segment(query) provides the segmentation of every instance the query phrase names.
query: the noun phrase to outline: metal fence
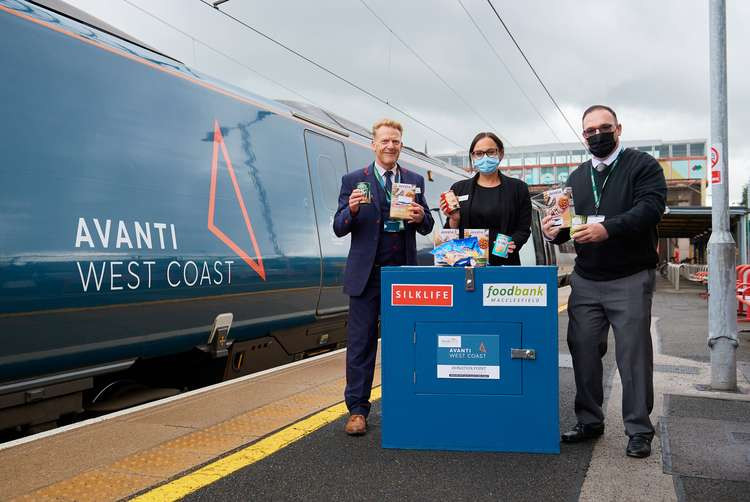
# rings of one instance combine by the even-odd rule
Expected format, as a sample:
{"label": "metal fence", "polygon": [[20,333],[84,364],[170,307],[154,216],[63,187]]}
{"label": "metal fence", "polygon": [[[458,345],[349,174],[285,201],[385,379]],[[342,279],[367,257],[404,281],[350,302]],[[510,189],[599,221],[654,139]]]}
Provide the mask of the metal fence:
{"label": "metal fence", "polygon": [[708,265],[684,264],[671,264],[671,263],[667,265],[667,278],[673,285],[676,291],[680,289],[680,279],[684,278],[691,281],[696,281],[695,277],[698,272],[708,272]]}

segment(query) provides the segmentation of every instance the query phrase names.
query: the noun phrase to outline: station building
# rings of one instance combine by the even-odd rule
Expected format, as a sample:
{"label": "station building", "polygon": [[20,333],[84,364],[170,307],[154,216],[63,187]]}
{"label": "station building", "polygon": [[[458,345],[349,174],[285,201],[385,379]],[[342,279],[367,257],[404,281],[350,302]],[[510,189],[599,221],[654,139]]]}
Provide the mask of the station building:
{"label": "station building", "polygon": [[[707,139],[683,139],[674,141],[654,140],[622,141],[623,146],[645,152],[653,156],[663,168],[668,187],[667,204],[669,210],[660,226],[659,252],[662,261],[670,261],[675,257],[674,248],[679,248],[679,260],[705,263],[707,241],[710,234],[710,207],[706,207],[707,167]],[[570,173],[591,156],[580,143],[555,143],[548,144],[508,147],[501,163],[501,171],[506,175],[523,180],[528,184],[532,195],[542,192],[556,185],[565,183]],[[733,207],[732,218],[733,233],[740,252],[739,260],[747,259],[747,209]],[[460,151],[453,153],[433,156],[453,166],[472,172],[468,151]]]}
{"label": "station building", "polygon": [[[624,146],[648,153],[658,160],[664,170],[669,187],[668,206],[704,205],[707,167],[706,139],[672,141],[650,140],[622,141]],[[530,187],[532,194],[546,190],[552,185],[564,183],[572,171],[592,156],[578,143],[555,143],[548,144],[512,147],[507,147],[505,156],[501,163],[501,168],[504,174],[525,181]],[[465,150],[451,154],[433,155],[449,164],[470,171],[469,153]]]}

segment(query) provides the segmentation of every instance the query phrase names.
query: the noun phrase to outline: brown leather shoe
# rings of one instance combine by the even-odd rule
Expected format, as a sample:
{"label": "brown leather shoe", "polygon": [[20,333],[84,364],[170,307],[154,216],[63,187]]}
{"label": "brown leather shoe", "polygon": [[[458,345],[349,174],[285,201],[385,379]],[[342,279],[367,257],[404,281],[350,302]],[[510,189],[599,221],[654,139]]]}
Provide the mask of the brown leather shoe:
{"label": "brown leather shoe", "polygon": [[365,434],[367,428],[366,419],[363,415],[359,414],[354,414],[349,417],[345,429],[345,431],[348,435],[357,436]]}

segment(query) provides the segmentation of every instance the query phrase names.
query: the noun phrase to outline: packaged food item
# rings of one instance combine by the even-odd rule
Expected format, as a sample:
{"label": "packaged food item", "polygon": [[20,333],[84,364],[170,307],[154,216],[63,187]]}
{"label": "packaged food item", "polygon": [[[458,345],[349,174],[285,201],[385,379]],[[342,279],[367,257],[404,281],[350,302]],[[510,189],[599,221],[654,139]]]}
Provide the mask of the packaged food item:
{"label": "packaged food item", "polygon": [[435,257],[436,263],[448,266],[477,266],[478,261],[482,254],[477,237],[470,237],[468,238],[451,240],[436,247],[431,252]]}
{"label": "packaged food item", "polygon": [[410,219],[409,207],[411,203],[415,201],[416,197],[416,185],[401,183],[392,183],[390,214],[390,218],[395,219],[407,220]]}
{"label": "packaged food item", "polygon": [[509,236],[499,233],[498,233],[494,242],[492,250],[492,254],[503,258],[507,258],[509,253],[509,245],[512,240]]}
{"label": "packaged food item", "polygon": [[580,226],[587,223],[587,216],[583,215],[574,215],[571,221],[570,234],[571,238],[577,230],[578,230]]}
{"label": "packaged food item", "polygon": [[372,196],[369,182],[357,182],[356,188],[362,192],[365,198],[361,201],[361,204],[369,204],[372,200]]}
{"label": "packaged food item", "polygon": [[441,201],[445,202],[448,208],[448,212],[451,213],[459,209],[459,202],[457,197],[452,190],[450,190],[441,193],[440,197]]}
{"label": "packaged food item", "polygon": [[446,242],[456,239],[460,238],[460,233],[459,229],[452,229],[438,228],[433,232],[434,248]]}
{"label": "packaged food item", "polygon": [[[459,239],[460,235],[459,229],[450,229],[438,228],[433,233],[434,249],[444,244],[453,240]],[[441,261],[436,254],[434,257],[434,266],[449,266],[446,262]]]}
{"label": "packaged food item", "polygon": [[486,266],[489,261],[489,229],[464,229],[463,236],[465,238],[472,237],[476,237],[478,241],[479,247],[483,255],[477,260],[477,266]]}
{"label": "packaged food item", "polygon": [[569,228],[572,222],[572,218],[575,213],[572,192],[572,188],[568,187],[558,188],[543,192],[543,202],[549,213],[554,216],[553,225],[562,228]]}

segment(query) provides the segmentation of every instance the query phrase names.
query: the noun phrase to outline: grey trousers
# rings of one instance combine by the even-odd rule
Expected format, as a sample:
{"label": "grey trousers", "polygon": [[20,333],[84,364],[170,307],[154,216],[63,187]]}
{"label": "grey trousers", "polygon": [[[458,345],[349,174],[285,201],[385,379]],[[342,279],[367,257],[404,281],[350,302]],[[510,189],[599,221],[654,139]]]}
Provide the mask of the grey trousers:
{"label": "grey trousers", "polygon": [[623,387],[622,406],[625,433],[630,437],[637,434],[653,437],[654,429],[649,417],[653,407],[653,351],[650,331],[651,311],[655,280],[655,272],[652,268],[623,278],[607,281],[593,281],[585,279],[574,273],[571,277],[571,293],[568,304],[569,323],[567,336],[568,346],[572,357],[576,386],[575,411],[579,424],[603,424],[603,369],[602,358],[606,353],[609,327],[614,329],[616,360]]}

